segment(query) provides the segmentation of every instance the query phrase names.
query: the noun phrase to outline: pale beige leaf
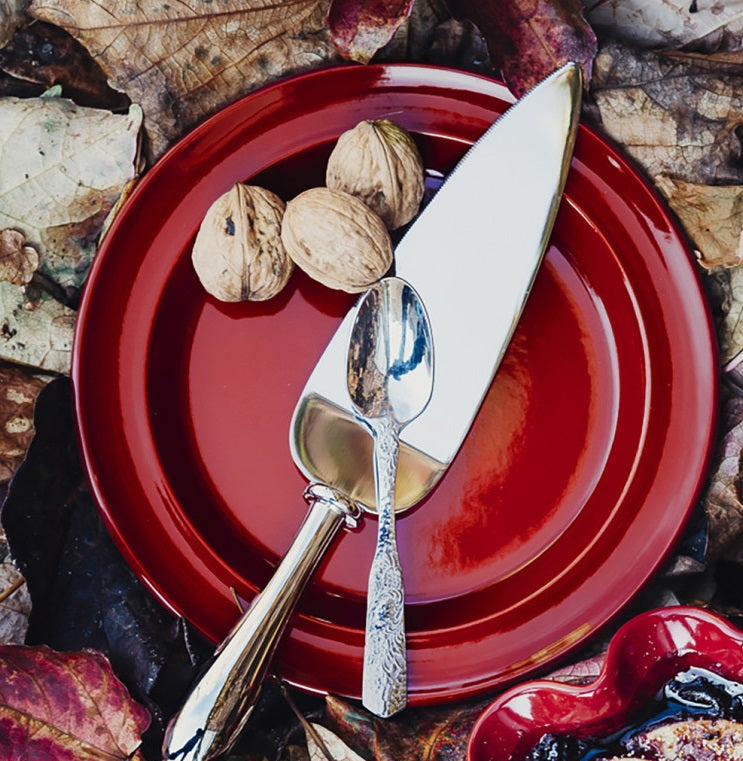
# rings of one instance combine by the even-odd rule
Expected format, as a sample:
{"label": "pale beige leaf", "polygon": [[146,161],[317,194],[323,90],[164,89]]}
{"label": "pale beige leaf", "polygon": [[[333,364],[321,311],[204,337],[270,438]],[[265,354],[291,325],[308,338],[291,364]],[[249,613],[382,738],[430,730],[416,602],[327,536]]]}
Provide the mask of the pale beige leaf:
{"label": "pale beige leaf", "polygon": [[86,0],[33,0],[29,8],[32,15],[62,27],[82,43],[101,65],[111,82],[144,108],[152,157],[159,156],[166,147],[206,115],[256,87],[290,73],[313,68],[339,58],[325,26],[329,0],[291,0],[279,3],[268,3],[258,0],[225,0],[190,4],[179,0],[164,3],[159,0],[111,0],[105,4]]}
{"label": "pale beige leaf", "polygon": [[701,55],[667,54],[632,50],[615,42],[602,46],[595,62],[591,90],[603,129],[641,164],[650,176],[666,175],[689,182],[704,184],[735,184],[743,182],[743,167],[739,161],[740,143],[736,131],[743,123],[743,91],[740,87],[740,63]]}
{"label": "pale beige leaf", "polygon": [[142,111],[133,105],[128,114],[120,115],[103,110],[77,106],[72,101],[53,97],[22,99],[8,97],[0,99],[0,227],[12,228],[23,232],[29,245],[37,249],[41,257],[40,270],[63,286],[80,287],[95,252],[97,240],[104,220],[124,187],[134,176]]}
{"label": "pale beige leaf", "polygon": [[25,245],[25,236],[18,231],[6,228],[0,231],[0,279],[15,285],[25,285],[30,282],[39,265],[39,256],[35,249]]}
{"label": "pale beige leaf", "polygon": [[34,410],[37,397],[50,378],[31,373],[27,368],[0,365],[0,484],[4,484],[10,479],[23,458],[34,434]]}
{"label": "pale beige leaf", "polygon": [[27,7],[29,0],[0,0],[0,48],[7,44],[13,35],[17,27],[19,27],[24,20],[25,16],[25,8]]}
{"label": "pale beige leaf", "polygon": [[75,317],[75,312],[44,293],[32,305],[31,310],[20,288],[0,281],[0,358],[52,372],[68,374],[70,369],[71,348]]}
{"label": "pale beige leaf", "polygon": [[714,186],[689,183],[665,176],[655,177],[655,183],[669,202],[695,246],[700,264],[709,270],[740,265],[743,260],[743,249],[741,237],[743,230],[743,186]]}
{"label": "pale beige leaf", "polygon": [[696,0],[601,0],[584,0],[588,21],[598,32],[630,43],[637,46],[652,47],[679,47],[693,44],[698,49],[702,47],[709,50],[724,48],[732,49],[735,40],[739,40],[743,32],[743,0]]}
{"label": "pale beige leaf", "polygon": [[[320,724],[312,723],[311,725],[329,753],[333,761],[366,761],[352,750],[335,734]],[[326,755],[312,736],[310,732],[306,732],[310,761],[328,761]]]}

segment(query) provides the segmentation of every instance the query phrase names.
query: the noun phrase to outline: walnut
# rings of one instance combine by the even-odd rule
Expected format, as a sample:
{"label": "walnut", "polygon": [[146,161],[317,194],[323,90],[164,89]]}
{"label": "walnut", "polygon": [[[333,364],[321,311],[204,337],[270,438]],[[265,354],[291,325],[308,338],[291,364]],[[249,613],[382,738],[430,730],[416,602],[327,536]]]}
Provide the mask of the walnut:
{"label": "walnut", "polygon": [[328,161],[326,172],[326,183],[328,187],[347,192],[358,197],[380,216],[390,231],[396,229],[407,223],[417,214],[424,191],[424,168],[420,154],[410,134],[403,128],[389,119],[363,121],[339,137]]}
{"label": "walnut", "polygon": [[353,293],[361,291],[384,275],[391,265],[393,257],[391,240],[383,221],[359,199],[344,192],[318,186],[301,193],[287,204],[282,227],[282,239],[287,252],[297,265],[313,278],[329,287]]}
{"label": "walnut", "polygon": [[288,257],[281,240],[281,227],[285,204],[278,196],[263,188],[237,183],[232,189],[217,199],[207,211],[196,237],[192,252],[192,263],[199,278],[206,291],[221,301],[232,302],[248,300],[261,301],[273,297],[286,285],[294,269],[293,261]]}

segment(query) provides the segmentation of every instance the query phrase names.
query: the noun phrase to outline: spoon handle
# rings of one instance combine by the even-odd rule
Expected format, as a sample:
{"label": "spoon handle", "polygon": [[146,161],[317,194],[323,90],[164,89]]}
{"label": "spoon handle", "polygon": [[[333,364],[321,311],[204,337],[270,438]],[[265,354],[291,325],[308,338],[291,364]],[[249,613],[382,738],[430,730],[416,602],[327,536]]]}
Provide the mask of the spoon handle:
{"label": "spoon handle", "polygon": [[407,672],[404,615],[404,591],[402,573],[397,550],[395,531],[394,500],[399,448],[398,432],[389,420],[383,418],[374,428],[374,465],[377,505],[379,517],[377,543],[369,577],[362,690],[362,703],[368,710],[381,717],[389,717],[404,708],[407,702]]}

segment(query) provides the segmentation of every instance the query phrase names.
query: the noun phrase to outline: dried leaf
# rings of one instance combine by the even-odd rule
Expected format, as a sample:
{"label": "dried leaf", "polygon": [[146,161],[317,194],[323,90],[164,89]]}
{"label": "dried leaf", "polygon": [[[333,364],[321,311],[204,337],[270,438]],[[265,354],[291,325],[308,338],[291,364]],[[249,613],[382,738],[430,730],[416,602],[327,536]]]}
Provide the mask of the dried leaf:
{"label": "dried leaf", "polygon": [[40,270],[62,286],[80,287],[92,259],[103,221],[127,182],[133,178],[142,113],[138,106],[132,106],[128,115],[118,115],[103,110],[80,107],[67,99],[41,97],[29,99],[5,98],[0,101],[0,148],[3,170],[0,176],[0,226],[22,230],[28,242],[38,250],[41,258]]}
{"label": "dried leaf", "polygon": [[357,0],[332,0],[327,19],[333,41],[344,58],[362,63],[368,63],[377,51],[390,41],[399,27],[410,15],[414,0],[375,0],[375,2],[361,2]]}
{"label": "dried leaf", "polygon": [[328,759],[323,749],[319,746],[310,732],[306,733],[310,761],[364,761],[366,760],[352,750],[338,737],[332,732],[320,724],[315,723],[311,723],[312,727],[317,734],[330,755],[330,759]]}
{"label": "dried leaf", "polygon": [[588,20],[599,33],[637,46],[674,48],[685,46],[708,51],[737,48],[743,35],[743,3],[738,0],[727,0],[723,2],[694,2],[688,0],[584,0]]}
{"label": "dried leaf", "polygon": [[732,267],[721,274],[725,276],[725,299],[721,307],[723,316],[718,328],[718,338],[721,362],[725,364],[733,362],[739,365],[743,350],[743,267]]}
{"label": "dried leaf", "polygon": [[69,374],[75,316],[75,312],[43,292],[38,301],[32,304],[26,301],[20,289],[8,283],[0,282],[0,358],[51,372]]}
{"label": "dried leaf", "polygon": [[117,111],[126,110],[130,102],[125,94],[112,89],[99,66],[81,44],[59,27],[40,21],[20,27],[7,46],[0,50],[0,68],[17,79],[42,85],[47,88],[55,84],[61,86],[63,94],[83,106],[89,106]]}
{"label": "dried leaf", "polygon": [[565,666],[550,673],[546,678],[552,680],[570,684],[586,684],[595,680],[601,672],[607,654],[603,652],[597,655],[575,663]]}
{"label": "dried leaf", "polygon": [[742,464],[743,442],[743,398],[736,397],[729,400],[724,409],[722,423],[724,432],[710,479],[710,484],[704,502],[709,524],[709,555],[712,559],[717,557],[733,544],[743,531],[743,485]]}
{"label": "dried leaf", "polygon": [[150,710],[153,722],[145,737],[149,758],[157,758],[166,721],[178,707],[198,668],[213,651],[159,603],[126,565],[103,524],[85,482],[77,448],[69,378],[59,377],[48,384],[38,397],[34,418],[35,434],[25,458],[10,483],[2,511],[2,521],[14,559],[26,579],[33,603],[27,634],[27,644],[48,644],[58,651],[91,648],[104,653],[133,696]]}
{"label": "dried leaf", "polygon": [[0,231],[0,279],[19,286],[27,284],[31,281],[34,272],[39,268],[39,256],[34,248],[25,245],[25,236],[17,230],[5,229]]}
{"label": "dried leaf", "polygon": [[743,182],[743,165],[739,162],[740,144],[736,131],[743,123],[743,93],[740,88],[740,74],[730,73],[734,69],[740,70],[740,63],[723,63],[708,56],[657,53],[637,51],[614,42],[603,45],[595,61],[591,91],[604,130],[636,159],[650,176],[665,175],[688,182],[704,184],[737,184]]}
{"label": "dried leaf", "polygon": [[287,74],[315,67],[338,58],[325,24],[329,0],[296,0],[290,3],[268,4],[254,0],[225,0],[219,3],[193,5],[146,0],[134,4],[127,0],[112,0],[104,4],[73,0],[32,0],[29,11],[33,16],[64,28],[84,45],[100,64],[110,81],[144,109],[152,157],[158,156],[176,139],[206,115],[260,85]]}
{"label": "dried leaf", "polygon": [[515,0],[483,2],[479,0],[447,0],[447,5],[457,19],[467,18],[475,24],[486,39],[493,64],[502,70],[502,74],[513,94],[520,96],[561,65],[570,61],[581,64],[586,82],[590,81],[593,61],[597,47],[595,34],[583,16],[583,7],[580,0]]}
{"label": "dried leaf", "polygon": [[0,483],[7,482],[13,474],[20,463],[34,435],[33,417],[35,401],[49,379],[33,374],[22,368],[0,365]]}
{"label": "dried leaf", "polygon": [[24,579],[11,560],[7,558],[0,564],[0,644],[23,644],[28,628],[28,621],[31,610],[31,601],[28,589]]}
{"label": "dried leaf", "polygon": [[700,264],[710,271],[720,267],[733,267],[743,263],[743,186],[715,186],[690,183],[664,176],[654,178],[654,182],[661,191],[678,217],[695,246]]}
{"label": "dried leaf", "polygon": [[147,712],[131,699],[125,688],[114,675],[108,662],[101,654],[90,651],[58,653],[46,647],[28,647],[9,645],[0,648],[0,761],[16,761],[20,758],[53,759],[67,759],[111,761],[142,757],[136,752],[141,743],[141,735],[150,722]]}
{"label": "dried leaf", "polygon": [[11,38],[16,29],[23,22],[25,14],[25,9],[28,4],[28,0],[0,0],[0,47],[4,46]]}
{"label": "dried leaf", "polygon": [[489,700],[480,700],[454,706],[430,709],[408,709],[405,713],[391,719],[380,719],[362,708],[357,708],[334,696],[327,696],[326,701],[326,719],[344,742],[357,753],[377,761],[396,761],[424,758],[428,761],[460,761],[465,755],[467,741],[474,723]]}

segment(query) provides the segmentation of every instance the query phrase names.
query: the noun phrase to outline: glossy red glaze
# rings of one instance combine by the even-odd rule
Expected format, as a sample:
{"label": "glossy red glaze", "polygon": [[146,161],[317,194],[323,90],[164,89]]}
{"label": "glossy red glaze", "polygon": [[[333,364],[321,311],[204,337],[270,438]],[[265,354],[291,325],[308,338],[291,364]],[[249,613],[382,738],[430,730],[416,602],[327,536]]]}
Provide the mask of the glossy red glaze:
{"label": "glossy red glaze", "polygon": [[[662,203],[618,153],[583,126],[550,249],[508,353],[470,434],[446,476],[428,498],[397,521],[406,584],[411,704],[432,703],[480,693],[531,671],[581,643],[621,608],[658,566],[675,540],[700,488],[710,448],[716,397],[715,355],[708,312],[688,254]],[[222,305],[204,294],[189,263],[192,240],[208,205],[238,179],[264,185],[285,198],[322,181],[326,159],[338,134],[365,118],[393,117],[417,136],[427,167],[445,173],[512,100],[503,85],[472,74],[416,65],[331,68],[280,82],[236,102],[193,131],[148,172],[115,222],[91,270],[79,316],[73,358],[73,377],[80,441],[89,478],[105,520],[129,563],[162,601],[218,641],[239,615],[229,588],[249,601],[268,579],[303,518],[305,481],[291,461],[288,440],[289,421],[303,384],[352,299],[295,274],[286,292],[263,304]],[[360,693],[366,581],[377,530],[373,518],[338,539],[304,597],[280,659],[285,679],[305,689],[354,696]],[[434,267],[453,266],[443,258],[431,258]]]}
{"label": "glossy red glaze", "polygon": [[605,736],[631,724],[645,702],[678,673],[692,667],[704,668],[728,679],[743,681],[743,634],[723,618],[697,608],[672,607],[641,614],[622,626],[611,640],[600,676],[590,684],[577,686],[545,681],[526,682],[504,693],[486,710],[475,725],[468,744],[467,761],[520,761],[545,733],[572,734],[580,737]]}

